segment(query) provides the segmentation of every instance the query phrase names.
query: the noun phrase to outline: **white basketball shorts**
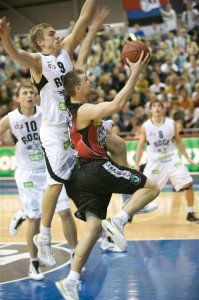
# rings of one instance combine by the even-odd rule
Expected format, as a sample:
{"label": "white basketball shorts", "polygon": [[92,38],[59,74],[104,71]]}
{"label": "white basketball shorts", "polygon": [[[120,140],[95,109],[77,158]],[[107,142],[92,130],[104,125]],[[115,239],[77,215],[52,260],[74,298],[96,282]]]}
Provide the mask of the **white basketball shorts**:
{"label": "white basketball shorts", "polygon": [[41,142],[44,149],[47,169],[48,173],[47,178],[47,182],[49,185],[56,184],[61,184],[70,177],[71,171],[74,167],[76,163],[76,159],[77,153],[72,147],[68,130],[66,126],[62,127],[56,127],[52,126],[52,127],[41,126],[40,133]]}
{"label": "white basketball shorts", "polygon": [[[42,201],[46,186],[47,182],[47,174],[46,169],[32,170],[26,170],[16,169],[15,174],[15,178],[18,189],[20,199],[23,205],[23,208],[28,217],[31,219],[41,218],[42,205]],[[57,204],[56,208],[56,212],[64,210],[70,207],[70,204],[66,192],[65,188],[63,185]]]}
{"label": "white basketball shorts", "polygon": [[150,179],[155,181],[160,189],[162,189],[166,184],[169,178],[176,191],[178,191],[183,188],[186,184],[193,182],[193,180],[188,171],[188,170],[185,165],[183,165],[180,159],[177,155],[173,155],[173,156],[168,158],[164,160],[160,160],[156,161],[149,160],[146,165],[144,170],[144,174]]}

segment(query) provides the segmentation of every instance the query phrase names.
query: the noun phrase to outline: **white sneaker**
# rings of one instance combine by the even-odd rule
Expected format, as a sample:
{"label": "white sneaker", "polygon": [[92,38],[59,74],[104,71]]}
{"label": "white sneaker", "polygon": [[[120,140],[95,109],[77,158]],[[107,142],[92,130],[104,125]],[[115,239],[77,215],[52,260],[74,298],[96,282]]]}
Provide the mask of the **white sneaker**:
{"label": "white sneaker", "polygon": [[15,236],[16,235],[18,230],[23,222],[26,220],[27,216],[24,212],[23,210],[17,210],[11,221],[9,225],[9,233],[11,236]]}
{"label": "white sneaker", "polygon": [[39,265],[39,261],[34,261],[30,263],[29,270],[29,277],[34,280],[42,280],[44,279],[44,275],[41,271]]}
{"label": "white sneaker", "polygon": [[124,252],[116,246],[110,236],[106,237],[102,237],[100,248],[103,252]]}
{"label": "white sneaker", "polygon": [[115,218],[111,218],[104,220],[102,220],[102,226],[105,231],[106,231],[107,235],[110,235],[117,247],[122,251],[126,251],[127,249],[127,244],[126,240],[124,236],[124,222],[122,218],[116,217]]}
{"label": "white sneaker", "polygon": [[158,207],[158,205],[152,202],[151,202],[148,204],[142,209],[135,213],[136,214],[140,214],[149,213],[157,209]]}
{"label": "white sneaker", "polygon": [[40,234],[36,234],[33,239],[34,243],[36,246],[38,250],[38,256],[39,258],[46,266],[51,267],[55,266],[56,265],[56,261],[55,260],[54,255],[51,248],[51,240],[44,236]]}
{"label": "white sneaker", "polygon": [[56,281],[56,286],[60,292],[64,299],[69,300],[79,300],[78,292],[79,286],[79,281],[66,278],[67,279],[57,282]]}

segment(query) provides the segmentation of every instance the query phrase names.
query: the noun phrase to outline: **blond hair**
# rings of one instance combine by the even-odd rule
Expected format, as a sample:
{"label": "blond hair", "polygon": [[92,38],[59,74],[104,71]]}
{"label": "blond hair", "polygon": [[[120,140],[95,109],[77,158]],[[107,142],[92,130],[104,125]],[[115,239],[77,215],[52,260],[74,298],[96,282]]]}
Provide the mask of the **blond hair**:
{"label": "blond hair", "polygon": [[53,26],[47,23],[41,23],[39,24],[34,26],[30,31],[30,38],[33,44],[33,45],[37,51],[41,51],[41,47],[38,44],[38,39],[42,39],[44,38],[43,35],[44,29],[49,28],[47,27],[51,27]]}

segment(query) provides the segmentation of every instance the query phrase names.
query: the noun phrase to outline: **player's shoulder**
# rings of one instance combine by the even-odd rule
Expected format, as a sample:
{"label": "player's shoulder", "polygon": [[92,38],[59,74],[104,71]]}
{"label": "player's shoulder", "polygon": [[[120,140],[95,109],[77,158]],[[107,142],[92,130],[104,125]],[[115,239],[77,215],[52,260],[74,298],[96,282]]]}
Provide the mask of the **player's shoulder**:
{"label": "player's shoulder", "polygon": [[174,124],[175,122],[172,118],[166,117],[165,119],[165,123]]}

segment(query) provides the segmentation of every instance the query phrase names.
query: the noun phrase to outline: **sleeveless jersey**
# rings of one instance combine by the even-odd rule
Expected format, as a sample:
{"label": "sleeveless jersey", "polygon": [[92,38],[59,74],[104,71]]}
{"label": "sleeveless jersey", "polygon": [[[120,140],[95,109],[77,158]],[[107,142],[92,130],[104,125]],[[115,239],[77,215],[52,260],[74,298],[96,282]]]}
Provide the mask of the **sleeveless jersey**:
{"label": "sleeveless jersey", "polygon": [[39,91],[41,99],[42,115],[42,126],[54,126],[61,127],[66,126],[67,118],[67,113],[65,103],[65,96],[63,84],[62,79],[65,74],[73,69],[73,65],[67,52],[62,48],[57,58],[52,55],[44,55],[40,53],[42,64],[42,78],[39,84],[35,84]]}
{"label": "sleeveless jersey", "polygon": [[101,159],[110,159],[110,158],[106,150],[106,131],[102,125],[102,120],[100,119],[92,120],[87,128],[85,128],[79,131],[75,131],[74,123],[77,112],[77,111],[80,106],[81,105],[73,104],[69,103],[68,108],[72,115],[72,127],[70,128],[71,138],[73,145],[75,149],[78,153],[78,157],[84,159],[88,160]]}
{"label": "sleeveless jersey", "polygon": [[41,169],[45,168],[45,162],[40,140],[39,137],[40,125],[41,127],[42,112],[40,107],[36,106],[34,115],[29,117],[22,114],[18,108],[8,114],[10,124],[12,133],[14,137],[15,144],[16,166],[21,169],[31,169],[29,170],[37,169]]}
{"label": "sleeveless jersey", "polygon": [[177,150],[173,140],[175,135],[174,121],[171,119],[165,118],[165,120],[163,124],[159,127],[158,127],[154,124],[153,123],[151,119],[147,120],[144,124],[145,129],[146,133],[146,138],[147,144],[146,149],[148,156],[149,160],[160,160],[165,159],[170,156],[177,153]]}

